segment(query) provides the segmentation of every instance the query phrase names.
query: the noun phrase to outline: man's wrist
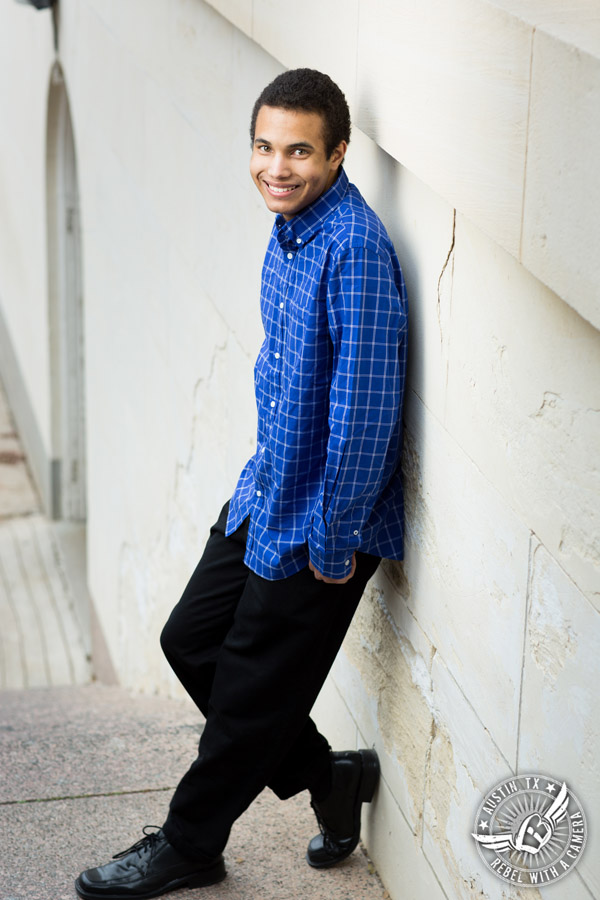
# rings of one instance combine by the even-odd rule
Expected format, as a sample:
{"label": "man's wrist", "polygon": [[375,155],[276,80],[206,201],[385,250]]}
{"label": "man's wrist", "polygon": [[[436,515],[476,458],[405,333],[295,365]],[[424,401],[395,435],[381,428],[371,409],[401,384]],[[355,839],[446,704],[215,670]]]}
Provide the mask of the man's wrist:
{"label": "man's wrist", "polygon": [[353,565],[354,555],[354,551],[351,549],[332,551],[324,551],[317,547],[309,545],[309,557],[312,569],[327,579],[340,580],[347,578]]}
{"label": "man's wrist", "polygon": [[356,557],[353,552],[349,566],[345,566],[345,574],[341,577],[330,577],[325,575],[317,569],[315,565],[309,559],[309,567],[316,579],[331,584],[344,584],[352,578],[356,569]]}

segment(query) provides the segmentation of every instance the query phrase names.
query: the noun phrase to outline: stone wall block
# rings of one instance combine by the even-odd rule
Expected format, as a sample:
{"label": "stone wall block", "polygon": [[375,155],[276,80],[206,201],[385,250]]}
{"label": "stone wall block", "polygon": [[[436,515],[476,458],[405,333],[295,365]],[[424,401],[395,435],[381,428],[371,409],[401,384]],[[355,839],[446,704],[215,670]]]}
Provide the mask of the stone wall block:
{"label": "stone wall block", "polygon": [[442,420],[444,415],[448,360],[452,288],[454,230],[454,212],[447,203],[355,126],[348,153],[346,166],[349,178],[357,184],[368,203],[377,211],[387,228],[398,255],[406,283],[409,308],[409,383],[428,408]]}
{"label": "stone wall block", "polygon": [[160,82],[166,77],[169,66],[169,52],[170,38],[169,25],[172,9],[180,4],[182,0],[174,0],[170,3],[158,3],[148,4],[143,0],[130,0],[126,3],[115,3],[104,0],[80,0],[80,6],[91,10],[98,24],[112,34],[124,53],[131,57],[140,68]]}
{"label": "stone wall block", "polygon": [[[432,667],[432,679],[435,715],[435,727],[427,764],[427,777],[424,810],[424,828],[423,849],[448,897],[454,900],[473,900],[484,897],[494,900],[506,900],[505,886],[482,863],[471,835],[475,814],[483,795],[495,784],[511,774],[511,768],[446,665],[440,654],[435,655]],[[509,897],[531,898],[531,894],[514,892]]]}
{"label": "stone wall block", "polygon": [[0,94],[0,301],[2,317],[21,368],[21,373],[41,437],[48,450],[51,444],[50,409],[48,312],[47,305],[46,214],[46,138],[48,81],[54,55],[51,26],[47,16],[12,2],[3,6],[0,30],[0,76],[2,87]]}
{"label": "stone wall block", "polygon": [[[515,760],[516,738],[526,594],[529,533],[498,492],[455,441],[411,391],[406,406],[405,472],[407,540],[403,571],[411,590],[406,600],[389,600],[393,615],[404,601],[433,646],[437,649],[506,758]],[[481,674],[502,671],[502,680]]]}
{"label": "stone wall block", "polygon": [[[536,2],[458,0],[452,4],[431,0],[417,6],[409,0],[352,0],[342,5],[331,0],[324,4],[311,0],[306,14],[290,28],[289,8],[273,0],[208,0],[212,6],[287,68],[306,64],[328,71],[340,84],[349,98],[355,124],[536,274],[591,321],[598,324],[600,301],[594,284],[598,279],[596,215],[599,182],[591,162],[596,156],[600,51],[600,20],[592,3],[566,8],[563,0]],[[565,122],[558,135],[552,131],[557,120]],[[524,196],[526,166],[528,193]]]}
{"label": "stone wall block", "polygon": [[156,218],[165,232],[165,239],[177,246],[179,252],[194,270],[204,264],[214,241],[209,215],[203,214],[205,206],[214,202],[216,191],[215,179],[203,177],[205,158],[204,145],[198,132],[164,92],[150,83],[146,96],[146,151],[144,159],[144,193],[139,199],[140,214],[145,205],[148,214]]}
{"label": "stone wall block", "polygon": [[357,125],[450,203],[458,208],[513,254],[518,254],[521,223],[531,41],[532,28],[493,5],[474,0],[459,0],[450,4],[437,0],[418,5],[405,0],[370,0],[360,5],[358,74],[359,106]]}
{"label": "stone wall block", "polygon": [[334,750],[349,750],[358,749],[358,732],[356,722],[347,705],[346,700],[339,690],[333,678],[329,676],[322,688],[311,712],[311,716],[319,728],[326,736]]}
{"label": "stone wall block", "polygon": [[220,152],[214,159],[215,170],[210,177],[222,178],[228,172],[233,125],[231,111],[234,27],[205,3],[174,0],[170,5],[167,38],[168,48],[164,90],[170,99],[192,124],[206,145],[213,151],[217,140]]}
{"label": "stone wall block", "polygon": [[430,673],[432,663],[436,650],[424,631],[411,606],[411,585],[408,579],[405,563],[396,561],[383,560],[371,583],[382,599],[393,620],[393,625],[398,631],[402,638],[406,640],[423,662],[423,668],[419,671]]}
{"label": "stone wall block", "polygon": [[[212,351],[209,371],[198,380],[191,405],[187,406],[188,444],[184,454],[175,459],[169,414],[170,385],[167,378],[161,394],[158,384],[150,384],[149,397],[155,404],[155,422],[160,421],[163,427],[155,433],[156,448],[161,461],[157,468],[139,450],[143,437],[135,432],[141,426],[148,435],[149,424],[131,423],[134,435],[128,436],[119,459],[121,495],[118,499],[118,524],[112,531],[110,557],[115,563],[101,572],[91,571],[91,583],[96,594],[104,587],[115,602],[112,608],[107,604],[99,606],[98,613],[104,628],[113,639],[122,679],[149,691],[160,689],[175,692],[161,653],[145,654],[143,647],[157,648],[160,631],[197,563],[208,534],[208,528],[216,519],[244,460],[253,451],[246,444],[247,423],[232,414],[231,397],[235,395],[234,379],[244,360],[243,353],[232,337],[225,335],[223,343]],[[104,498],[95,498],[103,516],[114,516],[114,496],[107,490]],[[104,484],[111,484],[108,472],[101,479]],[[211,324],[214,334],[221,323],[217,320]],[[222,450],[225,446],[236,447],[230,454]],[[143,421],[145,412],[143,407],[138,416]],[[232,461],[233,451],[240,457]]]}
{"label": "stone wall block", "polygon": [[[65,75],[65,82],[69,97],[75,133],[80,155],[87,155],[88,147],[107,145],[114,147],[118,133],[117,122],[122,121],[121,102],[123,65],[133,66],[134,62],[105,21],[99,15],[94,5],[89,2],[80,2],[73,17],[67,17],[64,27],[71,42],[65,45],[61,60]],[[91,71],[101,73],[101,77],[90,77]]]}
{"label": "stone wall block", "polygon": [[359,0],[305,0],[300,15],[290,15],[290,5],[274,0],[253,0],[253,39],[284,64],[286,68],[305,67],[315,68],[328,73],[344,92],[352,110],[355,104],[356,54]]}
{"label": "stone wall block", "polygon": [[420,843],[413,833],[386,782],[381,781],[373,803],[368,806],[363,806],[362,823],[362,837],[369,849],[369,853],[384,884],[389,887],[391,897],[405,897],[411,900],[442,900],[448,896],[442,888],[426,857],[421,850]]}
{"label": "stone wall block", "polygon": [[[537,542],[533,554],[523,684],[518,764],[520,772],[533,771],[564,779],[580,801],[588,819],[588,846],[577,869],[594,897],[600,895],[600,861],[593,851],[596,814],[600,806],[600,765],[597,752],[600,735],[600,700],[597,687],[600,674],[600,613],[589,602],[543,545]],[[571,885],[574,879],[570,874],[565,884]]]}
{"label": "stone wall block", "polygon": [[250,37],[252,36],[252,18],[253,0],[206,0],[206,2],[236,26],[240,30]]}
{"label": "stone wall block", "polygon": [[476,228],[458,216],[454,271],[446,427],[527,526],[534,531],[593,603],[600,604],[600,540],[599,536],[600,476],[597,449],[600,443],[600,333]]}
{"label": "stone wall block", "polygon": [[[243,123],[238,122],[235,141],[225,139],[223,152],[217,166],[210,136],[194,123],[162,92],[149,82],[146,99],[146,141],[144,202],[163,228],[165,242],[172,244],[189,268],[207,296],[251,355],[256,356],[260,341],[260,320],[257,302],[249,302],[249,297],[258,298],[262,258],[272,223],[256,201],[260,199],[248,172],[249,146],[246,127],[250,117],[250,103],[245,111]],[[233,242],[223,239],[223,230],[214,226],[224,214],[236,222],[242,208],[244,213],[244,238]],[[224,123],[228,132],[231,120],[231,106],[225,102]],[[181,170],[187,174],[185,178],[178,177]]]}
{"label": "stone wall block", "polygon": [[[248,172],[249,158],[251,146],[249,129],[252,110],[255,102],[264,87],[285,69],[284,65],[278,60],[266,53],[257,54],[256,45],[252,39],[240,31],[234,28],[233,41],[232,73],[231,82],[236,88],[232,91],[231,102],[232,127],[235,145],[240,148],[243,156],[243,184],[247,183],[250,177]],[[265,220],[272,224],[272,215],[267,209],[257,190],[254,190],[256,206],[260,208]]]}
{"label": "stone wall block", "polygon": [[432,718],[429,677],[426,664],[402,634],[393,626],[380,591],[372,585],[361,602],[333,671],[333,678],[341,695],[345,698],[361,732],[369,744],[377,749],[381,760],[383,776],[415,833],[420,833],[425,761],[431,736]]}
{"label": "stone wall block", "polygon": [[597,163],[600,152],[600,23],[596,20],[587,26],[587,42],[594,53],[579,50],[577,45],[586,42],[582,35],[570,35],[578,41],[576,45],[563,41],[562,29],[557,33],[536,32],[534,43],[523,234],[521,258],[525,266],[554,290],[596,327],[600,329],[600,218],[600,178]]}

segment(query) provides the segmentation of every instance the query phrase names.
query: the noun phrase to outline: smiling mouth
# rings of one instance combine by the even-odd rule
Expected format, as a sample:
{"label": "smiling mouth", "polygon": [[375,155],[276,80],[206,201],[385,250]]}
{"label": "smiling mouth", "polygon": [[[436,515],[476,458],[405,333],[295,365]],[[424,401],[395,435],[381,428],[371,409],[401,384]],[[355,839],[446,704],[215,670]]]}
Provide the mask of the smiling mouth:
{"label": "smiling mouth", "polygon": [[279,196],[284,196],[289,194],[298,188],[298,185],[291,185],[277,186],[270,183],[264,180],[264,183],[270,192]]}

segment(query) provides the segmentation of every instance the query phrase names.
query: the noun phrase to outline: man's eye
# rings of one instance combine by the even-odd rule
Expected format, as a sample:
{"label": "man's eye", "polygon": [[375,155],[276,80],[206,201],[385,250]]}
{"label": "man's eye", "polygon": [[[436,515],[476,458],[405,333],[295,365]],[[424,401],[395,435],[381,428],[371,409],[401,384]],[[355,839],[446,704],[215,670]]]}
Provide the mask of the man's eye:
{"label": "man's eye", "polygon": [[294,155],[299,156],[303,156],[307,154],[306,150],[302,148],[296,148],[294,151]]}
{"label": "man's eye", "polygon": [[270,147],[267,145],[259,145],[258,148],[261,152],[266,152],[270,150]]}

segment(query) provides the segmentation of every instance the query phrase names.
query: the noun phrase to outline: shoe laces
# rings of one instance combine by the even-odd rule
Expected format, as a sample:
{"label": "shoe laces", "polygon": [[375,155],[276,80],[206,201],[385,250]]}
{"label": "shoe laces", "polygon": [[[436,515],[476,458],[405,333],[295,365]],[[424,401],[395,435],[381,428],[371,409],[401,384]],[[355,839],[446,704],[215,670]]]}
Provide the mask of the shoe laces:
{"label": "shoe laces", "polygon": [[338,849],[337,845],[331,836],[328,828],[316,802],[311,800],[311,806],[315,814],[320,832],[323,837],[324,846],[327,852],[334,855]]}
{"label": "shoe laces", "polygon": [[[143,831],[144,837],[127,849],[116,854],[111,858],[116,859],[122,858],[133,852],[137,853],[140,858],[154,847],[159,839],[161,832],[160,826],[144,826]],[[149,827],[157,829],[156,831],[148,831]]]}

